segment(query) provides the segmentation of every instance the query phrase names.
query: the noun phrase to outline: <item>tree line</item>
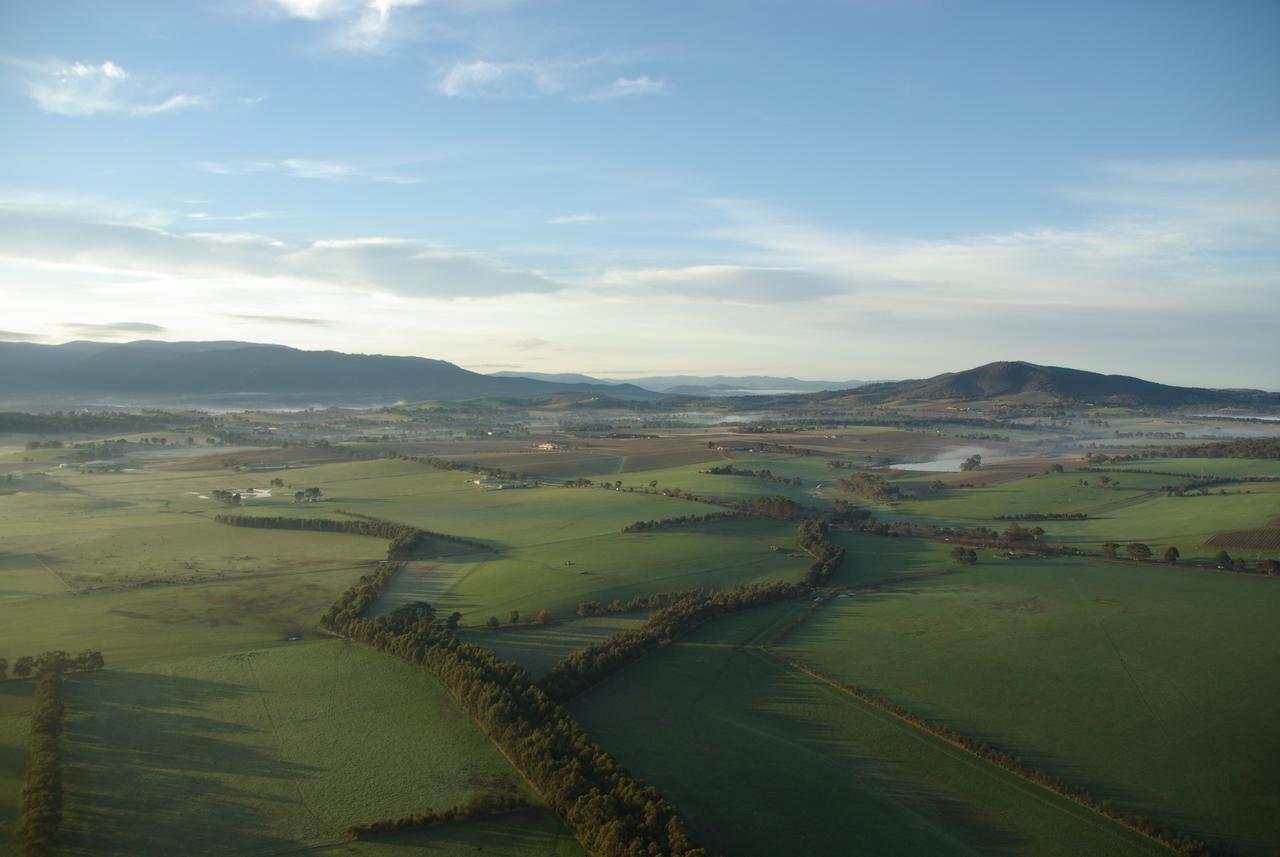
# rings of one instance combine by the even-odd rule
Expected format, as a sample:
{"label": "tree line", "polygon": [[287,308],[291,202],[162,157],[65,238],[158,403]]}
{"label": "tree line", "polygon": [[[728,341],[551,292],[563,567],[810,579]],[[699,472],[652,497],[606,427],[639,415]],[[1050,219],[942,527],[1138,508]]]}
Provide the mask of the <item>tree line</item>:
{"label": "tree line", "polygon": [[219,514],[213,519],[219,523],[232,526],[339,533],[389,539],[387,554],[388,561],[408,559],[429,538],[443,539],[489,550],[488,546],[481,543],[441,533],[434,532],[391,521],[359,515],[353,520],[307,517],[240,515]]}
{"label": "tree line", "polygon": [[827,521],[819,517],[803,521],[798,528],[796,539],[799,547],[812,555],[814,560],[805,571],[804,581],[807,586],[814,587],[825,585],[844,560],[845,549],[828,539],[829,529]]}
{"label": "tree line", "polygon": [[[797,529],[797,544],[815,558],[800,582],[775,581],[718,591],[696,589],[631,600],[637,607],[662,605],[660,609],[640,627],[623,631],[569,655],[554,666],[542,681],[543,688],[554,700],[565,701],[578,693],[712,617],[807,595],[816,587],[825,584],[844,559],[845,550],[829,540],[826,521],[814,518],[803,522]],[[578,608],[581,615],[584,608],[599,609],[593,602],[586,602]]]}
{"label": "tree line", "polygon": [[614,598],[607,606],[595,601],[580,602],[576,610],[577,615],[584,617],[624,613],[665,607],[675,601],[690,595],[696,590],[684,590],[686,591],[663,592],[645,596],[635,596],[625,602]]}
{"label": "tree line", "polygon": [[1065,520],[1083,520],[1089,517],[1087,513],[1079,512],[1072,512],[1068,513],[1027,513],[1000,515],[993,516],[993,520],[1012,521],[1042,521]]}
{"label": "tree line", "polygon": [[16,829],[25,857],[47,857],[56,853],[55,842],[61,819],[62,798],[61,763],[61,745],[65,708],[62,698],[63,673],[75,671],[98,670],[105,666],[101,652],[90,650],[74,657],[61,650],[54,650],[32,658],[20,658],[15,665],[15,674],[23,674],[24,662],[31,662],[38,675],[32,706],[30,752],[21,794],[21,809]]}
{"label": "tree line", "polygon": [[807,595],[810,590],[806,583],[774,582],[748,585],[720,591],[693,590],[679,594],[640,627],[624,630],[604,640],[572,653],[555,665],[542,680],[542,687],[551,699],[563,702],[661,646],[669,644],[680,635],[712,617]]}
{"label": "tree line", "polygon": [[1011,773],[1103,815],[1168,847],[1184,857],[1198,857],[1211,853],[1206,844],[1173,827],[1136,814],[1126,813],[1107,800],[1099,800],[1083,787],[1071,784],[1054,775],[1029,767],[1016,756],[985,741],[964,735],[947,725],[928,720],[902,706],[887,700],[859,686],[843,682],[799,660],[770,652],[775,657],[793,668],[872,705],[981,758]]}
{"label": "tree line", "polygon": [[689,515],[644,521],[637,521],[624,527],[622,533],[637,532],[681,526],[742,517],[744,513],[739,511],[728,511],[726,512],[716,512],[699,515]]}
{"label": "tree line", "polygon": [[737,468],[731,464],[703,468],[700,473],[711,475],[729,475],[750,477],[779,483],[798,488],[802,485],[802,480],[798,477],[789,477],[773,474],[770,469],[753,470],[744,468]]}
{"label": "tree line", "polygon": [[62,650],[51,650],[35,656],[23,656],[16,659],[11,666],[7,659],[0,657],[0,680],[5,680],[11,668],[14,677],[25,678],[33,674],[41,676],[51,673],[82,672],[101,670],[105,667],[105,660],[101,652],[94,650],[86,650],[74,656]]}
{"label": "tree line", "polygon": [[321,621],[330,630],[426,669],[437,678],[574,831],[589,853],[603,857],[659,854],[674,857],[706,857],[706,851],[693,843],[676,809],[655,790],[640,784],[588,736],[584,729],[534,683],[527,670],[477,646],[462,642],[453,634],[424,623],[403,628],[379,624],[361,615],[394,573],[383,569],[363,577],[339,599]]}
{"label": "tree line", "polygon": [[63,730],[64,706],[61,696],[62,678],[60,671],[51,670],[41,674],[36,686],[32,707],[30,753],[21,794],[21,810],[16,829],[25,857],[44,857],[55,854],[55,841],[61,819],[62,797],[60,738]]}
{"label": "tree line", "polygon": [[512,813],[530,808],[528,801],[519,796],[497,793],[478,794],[466,804],[453,807],[438,813],[430,809],[415,815],[354,825],[345,830],[345,837],[349,840],[360,840],[388,834],[431,828],[459,821],[479,820]]}

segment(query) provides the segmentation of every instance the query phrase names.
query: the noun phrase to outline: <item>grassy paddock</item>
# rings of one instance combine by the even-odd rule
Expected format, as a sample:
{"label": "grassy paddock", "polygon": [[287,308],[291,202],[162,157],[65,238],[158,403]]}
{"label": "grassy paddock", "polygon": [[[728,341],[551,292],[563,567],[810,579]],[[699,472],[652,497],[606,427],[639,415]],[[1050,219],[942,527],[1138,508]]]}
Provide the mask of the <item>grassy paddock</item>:
{"label": "grassy paddock", "polygon": [[1280,754],[1270,715],[1280,704],[1280,685],[1260,678],[1280,671],[1280,655],[1257,642],[1269,634],[1280,606],[1280,583],[1260,578],[1098,561],[1039,559],[955,568],[907,543],[885,541],[882,563],[901,567],[904,584],[831,602],[785,641],[780,651],[972,736],[981,737],[1128,810],[1171,822],[1200,839],[1222,839],[1243,853],[1270,853],[1280,838],[1273,762]]}
{"label": "grassy paddock", "polygon": [[172,855],[177,842],[189,853],[266,854],[340,841],[342,830],[351,824],[461,804],[483,791],[503,790],[535,799],[501,755],[432,677],[395,659],[335,640],[172,662],[143,671],[110,670],[68,681],[65,778],[67,794],[63,839],[68,854]]}
{"label": "grassy paddock", "polygon": [[902,853],[942,855],[1153,855],[1167,852],[1137,835],[1003,772],[785,665],[753,648],[801,605],[779,605],[710,622],[678,642],[635,663],[571,703],[571,711],[619,761],[663,791],[684,811],[697,833],[712,849],[735,855]]}

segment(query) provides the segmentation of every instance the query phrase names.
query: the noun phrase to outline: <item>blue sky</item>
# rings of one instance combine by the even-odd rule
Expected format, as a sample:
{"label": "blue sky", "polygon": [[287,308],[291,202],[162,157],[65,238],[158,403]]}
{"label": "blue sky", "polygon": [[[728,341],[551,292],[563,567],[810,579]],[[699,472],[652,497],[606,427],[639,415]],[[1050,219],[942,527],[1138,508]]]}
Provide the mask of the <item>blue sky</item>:
{"label": "blue sky", "polygon": [[1024,359],[1183,383],[1280,387],[1280,148],[1280,3],[980,3],[874,0],[839,2],[518,2],[514,0],[234,0],[224,3],[4,3],[0,18],[0,285],[6,297],[0,337],[55,342],[73,338],[251,339],[316,348],[433,356],[474,368],[607,374],[760,373],[830,378],[923,376],[997,359]]}

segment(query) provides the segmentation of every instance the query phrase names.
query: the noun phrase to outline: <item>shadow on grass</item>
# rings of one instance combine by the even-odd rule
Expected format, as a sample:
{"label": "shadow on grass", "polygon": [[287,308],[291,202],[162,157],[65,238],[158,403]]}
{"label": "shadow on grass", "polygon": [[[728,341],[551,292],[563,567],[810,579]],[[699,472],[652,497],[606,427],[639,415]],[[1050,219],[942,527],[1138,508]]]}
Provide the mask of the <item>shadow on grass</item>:
{"label": "shadow on grass", "polygon": [[[255,695],[255,689],[235,684],[155,674],[113,671],[75,677],[68,685],[64,772],[67,805],[62,837],[67,853],[105,855],[165,855],[185,853],[268,853],[299,845],[296,841],[280,837],[269,815],[307,813],[297,798],[283,796],[279,786],[264,790],[262,780],[292,781],[316,775],[320,769],[291,763],[237,739],[257,731],[252,727],[205,716],[204,706]],[[245,781],[243,788],[231,783]]]}

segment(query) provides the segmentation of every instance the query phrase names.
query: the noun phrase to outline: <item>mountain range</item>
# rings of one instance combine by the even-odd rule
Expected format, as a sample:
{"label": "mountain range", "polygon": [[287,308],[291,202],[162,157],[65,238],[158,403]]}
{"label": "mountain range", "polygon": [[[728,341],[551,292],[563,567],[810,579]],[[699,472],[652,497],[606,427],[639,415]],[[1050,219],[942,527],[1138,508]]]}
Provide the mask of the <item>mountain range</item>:
{"label": "mountain range", "polygon": [[713,398],[750,395],[779,395],[853,389],[868,382],[856,380],[832,381],[798,379],[793,377],[759,376],[695,375],[649,376],[631,378],[626,381],[599,378],[573,373],[554,374],[527,372],[501,371],[492,374],[498,377],[524,377],[559,383],[578,383],[616,385],[631,383],[646,389],[670,395]]}
{"label": "mountain range", "polygon": [[869,405],[940,401],[945,400],[964,402],[1007,400],[1030,402],[1062,402],[1164,407],[1211,406],[1280,407],[1280,393],[1246,389],[1215,389],[1166,385],[1125,375],[1107,375],[1088,371],[1015,361],[990,363],[969,370],[947,373],[924,379],[874,383],[828,397]]}
{"label": "mountain range", "polygon": [[305,351],[285,346],[231,341],[203,342],[143,341],[124,343],[77,341],[56,345],[0,341],[0,400],[35,404],[45,402],[85,404],[210,404],[230,406],[293,406],[313,404],[381,405],[402,401],[451,401],[482,398],[527,398],[567,392],[605,394],[614,399],[655,400],[663,396],[631,384],[556,383],[525,378],[503,378],[472,372],[446,361],[417,357],[347,354],[331,351]]}
{"label": "mountain range", "polygon": [[[806,381],[766,376],[656,376],[634,380],[656,388],[580,375],[485,375],[436,359],[303,350],[277,345],[229,341],[112,343],[78,341],[57,345],[0,341],[0,402],[8,406],[74,407],[90,405],[253,407],[294,407],[312,405],[377,406],[403,401],[456,401],[487,398],[534,399],[573,393],[570,404],[598,406],[671,399],[674,404],[732,396],[749,408],[815,404],[853,407],[921,403],[1003,401],[1026,403],[1062,402],[1165,407],[1230,407],[1280,411],[1280,393],[1170,386],[1132,377],[1020,362],[999,362],[924,379],[875,383]],[[797,385],[817,385],[821,392],[799,391]]]}

